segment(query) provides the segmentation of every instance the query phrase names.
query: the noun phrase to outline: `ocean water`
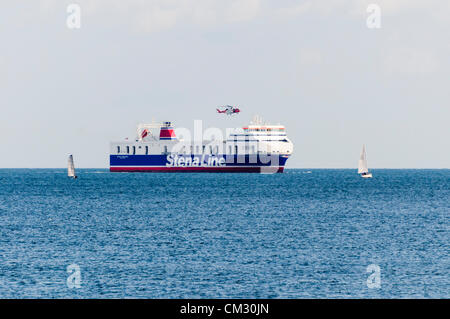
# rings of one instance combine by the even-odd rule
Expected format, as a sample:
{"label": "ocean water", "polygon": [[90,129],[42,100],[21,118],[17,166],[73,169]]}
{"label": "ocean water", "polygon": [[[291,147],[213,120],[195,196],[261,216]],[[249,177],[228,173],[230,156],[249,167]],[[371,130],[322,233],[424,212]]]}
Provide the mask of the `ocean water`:
{"label": "ocean water", "polygon": [[[5,298],[371,298],[450,298],[450,170],[373,170],[374,178],[370,180],[360,178],[354,170],[322,170],[288,169],[282,174],[267,175],[253,174],[146,174],[111,173],[101,169],[78,170],[78,180],[67,179],[64,169],[0,169],[0,297]],[[368,276],[380,277],[379,288],[367,284]],[[80,278],[79,289],[67,283],[68,276]],[[367,272],[367,267],[373,264],[379,267],[379,273]],[[74,274],[66,270],[69,265],[80,271]]]}

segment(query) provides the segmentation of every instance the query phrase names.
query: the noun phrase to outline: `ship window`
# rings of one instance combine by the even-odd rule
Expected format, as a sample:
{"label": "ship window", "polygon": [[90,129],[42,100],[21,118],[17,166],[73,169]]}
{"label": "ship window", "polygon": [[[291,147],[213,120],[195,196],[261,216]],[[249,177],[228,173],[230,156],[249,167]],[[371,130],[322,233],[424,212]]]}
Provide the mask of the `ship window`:
{"label": "ship window", "polygon": [[136,153],[136,148],[137,147],[133,146],[133,155],[137,154]]}
{"label": "ship window", "polygon": [[148,155],[148,146],[145,146],[145,155]]}
{"label": "ship window", "polygon": [[235,154],[238,154],[238,147],[239,146],[235,145]]}
{"label": "ship window", "polygon": [[215,149],[215,154],[218,154],[219,152],[219,146],[216,146]]}
{"label": "ship window", "polygon": [[190,147],[190,151],[191,155],[193,152],[193,148],[194,148],[192,144]]}
{"label": "ship window", "polygon": [[130,153],[130,149],[129,146],[126,146],[127,152],[128,155]]}
{"label": "ship window", "polygon": [[206,147],[204,144],[202,147],[202,152],[205,153],[205,149]]}
{"label": "ship window", "polygon": [[213,152],[213,148],[210,144],[209,149],[209,153],[212,154]]}
{"label": "ship window", "polygon": [[164,153],[167,154],[168,152],[168,147],[166,146],[164,146]]}
{"label": "ship window", "polygon": [[117,146],[117,153],[120,153],[120,146]]}

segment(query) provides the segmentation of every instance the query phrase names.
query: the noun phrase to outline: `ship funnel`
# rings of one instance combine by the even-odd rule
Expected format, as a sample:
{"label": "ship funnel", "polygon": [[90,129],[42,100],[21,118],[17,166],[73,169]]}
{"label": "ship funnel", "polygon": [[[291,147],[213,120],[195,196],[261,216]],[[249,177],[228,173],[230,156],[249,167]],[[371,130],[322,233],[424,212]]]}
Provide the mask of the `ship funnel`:
{"label": "ship funnel", "polygon": [[171,140],[176,139],[175,133],[173,128],[171,124],[171,122],[163,122],[160,129],[160,140]]}

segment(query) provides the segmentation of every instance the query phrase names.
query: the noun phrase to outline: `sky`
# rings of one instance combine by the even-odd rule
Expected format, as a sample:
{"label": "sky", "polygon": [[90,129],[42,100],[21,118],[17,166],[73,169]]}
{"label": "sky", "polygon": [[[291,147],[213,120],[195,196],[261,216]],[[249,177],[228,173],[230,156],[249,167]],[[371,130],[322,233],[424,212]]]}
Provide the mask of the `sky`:
{"label": "sky", "polygon": [[[305,0],[301,1],[285,0],[154,0],[87,0],[71,1],[59,0],[11,1],[0,0],[0,168],[43,168],[66,167],[68,153],[73,153],[77,167],[108,168],[109,142],[135,136],[136,124],[157,121],[172,121],[175,126],[192,128],[194,120],[203,120],[203,127],[243,127],[257,114],[272,124],[284,124],[294,145],[294,153],[287,163],[287,168],[356,168],[362,145],[366,144],[369,168],[450,168],[450,0]],[[216,114],[216,107],[225,104],[239,105],[242,113],[232,117]],[[373,12],[366,9],[372,2],[380,8],[380,28],[369,28],[367,22]],[[80,7],[80,28],[68,28],[73,12],[66,10],[74,2]]]}

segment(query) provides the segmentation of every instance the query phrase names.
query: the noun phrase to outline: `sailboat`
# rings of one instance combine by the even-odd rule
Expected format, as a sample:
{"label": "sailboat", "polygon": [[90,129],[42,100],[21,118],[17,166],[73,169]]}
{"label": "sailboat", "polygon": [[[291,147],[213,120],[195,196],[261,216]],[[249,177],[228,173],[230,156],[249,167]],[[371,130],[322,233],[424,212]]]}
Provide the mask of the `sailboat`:
{"label": "sailboat", "polygon": [[363,145],[358,165],[358,174],[361,174],[361,177],[366,178],[372,178],[372,174],[370,172],[369,174],[368,168],[366,154],[365,145]]}
{"label": "sailboat", "polygon": [[77,177],[77,175],[75,173],[75,169],[74,165],[73,156],[71,155],[69,155],[68,164],[68,177],[70,177],[76,179]]}

